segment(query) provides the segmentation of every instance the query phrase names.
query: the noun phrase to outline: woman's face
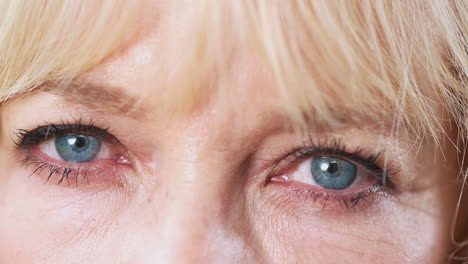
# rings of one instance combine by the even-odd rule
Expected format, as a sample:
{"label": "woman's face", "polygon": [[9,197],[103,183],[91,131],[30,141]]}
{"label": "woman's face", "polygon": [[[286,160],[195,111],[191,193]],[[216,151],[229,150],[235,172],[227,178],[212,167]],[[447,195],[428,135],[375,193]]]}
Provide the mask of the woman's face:
{"label": "woman's face", "polygon": [[[87,73],[68,89],[53,83],[29,95],[11,99],[0,110],[0,263],[438,263],[446,259],[455,200],[458,195],[455,150],[449,147],[438,148],[427,142],[421,143],[391,132],[392,124],[377,126],[377,120],[355,123],[346,121],[353,113],[336,113],[343,122],[332,126],[317,117],[307,118],[307,129],[294,129],[299,126],[289,116],[280,94],[274,88],[273,77],[254,54],[234,56],[233,69],[223,81],[223,92],[204,88],[203,101],[190,111],[172,111],[167,109],[187,108],[191,98],[174,102],[161,96],[179,80],[170,77],[191,41],[186,36],[192,25],[191,6],[196,2],[184,2],[174,15],[159,4],[152,13],[159,15],[142,18],[135,37],[124,47]],[[214,76],[208,76],[215,87],[219,84]]]}

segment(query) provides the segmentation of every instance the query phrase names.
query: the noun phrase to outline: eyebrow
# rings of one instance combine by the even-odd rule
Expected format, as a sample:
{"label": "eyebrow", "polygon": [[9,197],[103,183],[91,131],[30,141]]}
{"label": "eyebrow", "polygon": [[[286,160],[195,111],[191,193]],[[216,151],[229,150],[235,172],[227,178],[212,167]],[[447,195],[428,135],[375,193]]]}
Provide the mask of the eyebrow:
{"label": "eyebrow", "polygon": [[[112,86],[95,83],[84,79],[75,79],[70,81],[50,81],[43,84],[36,89],[42,91],[56,95],[61,97],[64,101],[74,105],[81,105],[94,111],[99,111],[112,114],[125,114],[137,118],[145,117],[146,113],[143,108],[143,104],[144,98],[131,95],[126,92],[127,88],[116,86]],[[339,128],[317,117],[315,113],[302,110],[303,122],[292,121],[286,113],[270,113],[264,116],[263,120],[268,120],[270,124],[281,124],[280,126],[289,130],[296,127],[303,131],[308,131],[312,130],[319,131],[332,131]],[[339,127],[355,127],[360,125],[369,126],[371,123],[375,125],[376,121],[369,117],[363,118],[365,120],[355,120],[348,118],[354,114],[346,112],[334,111],[335,125],[339,123]],[[383,125],[380,121],[380,127],[390,127],[389,123]]]}
{"label": "eyebrow", "polygon": [[78,104],[94,110],[117,114],[120,113],[133,114],[131,115],[139,114],[140,110],[137,106],[141,98],[134,97],[125,92],[125,88],[116,86],[110,86],[98,84],[81,79],[76,79],[69,81],[59,81],[47,82],[41,85],[38,89],[38,91],[42,91],[59,96],[67,102],[74,104]]}

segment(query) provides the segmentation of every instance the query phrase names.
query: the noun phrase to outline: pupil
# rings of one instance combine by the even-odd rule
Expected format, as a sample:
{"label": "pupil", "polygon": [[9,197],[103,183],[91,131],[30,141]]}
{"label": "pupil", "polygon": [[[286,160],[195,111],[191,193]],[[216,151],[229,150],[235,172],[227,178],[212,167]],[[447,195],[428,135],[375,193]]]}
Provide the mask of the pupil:
{"label": "pupil", "polygon": [[339,170],[339,166],[336,161],[331,161],[333,162],[328,163],[328,168],[325,170],[330,173],[334,173],[338,171]]}
{"label": "pupil", "polygon": [[86,139],[80,136],[78,137],[77,137],[74,145],[78,148],[82,148],[86,146]]}

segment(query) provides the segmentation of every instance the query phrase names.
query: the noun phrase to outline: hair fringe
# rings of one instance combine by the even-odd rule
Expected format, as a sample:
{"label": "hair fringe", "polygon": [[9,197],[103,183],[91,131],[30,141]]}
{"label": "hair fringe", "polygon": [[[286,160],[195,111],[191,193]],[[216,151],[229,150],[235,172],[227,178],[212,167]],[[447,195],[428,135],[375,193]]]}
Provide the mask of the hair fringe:
{"label": "hair fringe", "polygon": [[[294,121],[305,124],[309,114],[315,119],[331,124],[340,120],[338,113],[351,111],[359,113],[345,118],[358,120],[370,117],[376,122],[391,123],[391,135],[410,135],[419,140],[434,140],[439,147],[443,138],[449,138],[447,127],[453,124],[457,128],[458,138],[454,140],[463,168],[468,135],[468,1],[460,0],[448,1],[440,0],[384,1],[380,0],[346,1],[311,0],[295,1],[267,0],[205,1],[199,3],[194,14],[195,20],[190,31],[194,42],[184,55],[184,60],[171,78],[177,84],[160,95],[171,99],[172,112],[188,112],[211,99],[207,95],[216,93],[225,100],[232,98],[227,85],[236,57],[249,56],[267,68],[275,82],[277,90]],[[19,94],[26,94],[46,81],[68,81],[92,68],[129,40],[129,33],[141,10],[139,1],[111,0],[84,0],[80,1],[0,1],[0,103]],[[466,247],[467,243],[455,243],[460,247]]]}

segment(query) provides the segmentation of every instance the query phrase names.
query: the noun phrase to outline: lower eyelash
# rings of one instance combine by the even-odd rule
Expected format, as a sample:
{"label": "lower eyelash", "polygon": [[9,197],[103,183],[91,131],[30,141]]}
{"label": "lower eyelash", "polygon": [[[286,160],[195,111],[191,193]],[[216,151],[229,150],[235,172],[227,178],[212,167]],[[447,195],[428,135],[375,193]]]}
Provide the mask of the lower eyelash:
{"label": "lower eyelash", "polygon": [[384,187],[380,184],[376,184],[364,190],[354,193],[347,194],[343,195],[341,194],[332,194],[332,193],[316,191],[311,189],[298,187],[294,187],[292,190],[292,194],[298,198],[303,199],[308,201],[312,200],[314,202],[321,202],[323,211],[329,204],[333,205],[335,204],[341,207],[348,209],[352,209],[356,207],[363,201],[370,205],[371,201],[368,199],[373,199],[375,194],[381,192]]}
{"label": "lower eyelash", "polygon": [[78,180],[80,176],[84,179],[89,183],[88,174],[88,169],[65,167],[67,166],[60,166],[52,164],[34,157],[32,155],[28,154],[26,158],[21,161],[22,166],[27,169],[32,166],[35,167],[29,176],[36,174],[40,175],[46,171],[48,175],[44,183],[44,184],[48,183],[50,179],[54,176],[59,176],[59,180],[56,185],[60,185],[65,179],[70,185],[70,178],[73,177],[75,181],[75,184],[78,184]]}

